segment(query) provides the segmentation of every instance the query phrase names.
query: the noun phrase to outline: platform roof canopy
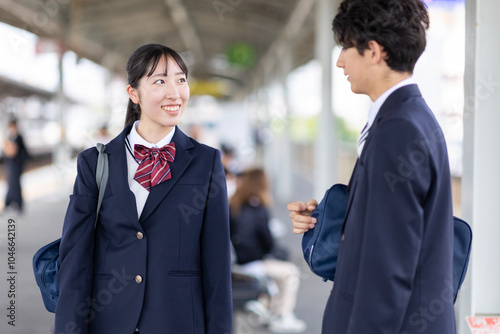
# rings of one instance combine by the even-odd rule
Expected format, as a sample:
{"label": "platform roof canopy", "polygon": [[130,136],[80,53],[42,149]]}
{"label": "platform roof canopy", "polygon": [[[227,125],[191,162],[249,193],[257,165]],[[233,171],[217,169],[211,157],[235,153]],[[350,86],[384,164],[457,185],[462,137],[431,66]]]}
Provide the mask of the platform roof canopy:
{"label": "platform roof canopy", "polygon": [[34,95],[44,100],[48,100],[52,99],[55,95],[54,93],[20,82],[4,76],[0,74],[0,102],[3,98],[10,97],[28,97]]}
{"label": "platform roof canopy", "polygon": [[151,43],[161,43],[181,52],[188,63],[191,77],[202,83],[198,89],[216,89],[225,87],[219,95],[226,98],[241,97],[262,84],[263,78],[278,72],[280,60],[286,53],[291,54],[292,67],[298,66],[313,58],[314,52],[314,0],[0,0],[0,21],[32,32],[41,37],[58,41],[81,57],[89,59],[108,68],[117,73],[124,74],[125,63],[132,51],[142,44]]}

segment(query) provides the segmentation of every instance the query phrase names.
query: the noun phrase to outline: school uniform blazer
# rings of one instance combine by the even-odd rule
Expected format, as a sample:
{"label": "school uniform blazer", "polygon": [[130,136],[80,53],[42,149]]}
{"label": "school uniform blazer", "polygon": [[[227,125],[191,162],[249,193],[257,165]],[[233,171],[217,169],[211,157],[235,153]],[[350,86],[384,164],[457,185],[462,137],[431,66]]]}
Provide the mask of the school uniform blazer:
{"label": "school uniform blazer", "polygon": [[199,143],[188,137],[177,128],[173,138],[176,148],[175,160],[170,164],[172,178],[152,188],[142,213],[138,220],[135,198],[128,185],[125,139],[131,128],[127,127],[122,133],[108,144],[105,152],[109,154],[109,179],[102,204],[98,225],[94,234],[94,223],[98,191],[95,180],[95,172],[98,153],[94,147],[79,154],[77,166],[78,173],[65,218],[60,249],[59,299],[56,311],[55,333],[132,334],[137,326],[142,334],[230,334],[232,327],[232,298],[231,293],[229,224],[226,185],[219,151]]}
{"label": "school uniform blazer", "polygon": [[325,310],[323,325],[323,334],[455,334],[452,274],[453,232],[450,174],[445,139],[435,118],[423,99],[416,84],[400,88],[390,95],[381,108],[371,128],[362,153],[356,164],[348,188],[348,205],[333,290]]}

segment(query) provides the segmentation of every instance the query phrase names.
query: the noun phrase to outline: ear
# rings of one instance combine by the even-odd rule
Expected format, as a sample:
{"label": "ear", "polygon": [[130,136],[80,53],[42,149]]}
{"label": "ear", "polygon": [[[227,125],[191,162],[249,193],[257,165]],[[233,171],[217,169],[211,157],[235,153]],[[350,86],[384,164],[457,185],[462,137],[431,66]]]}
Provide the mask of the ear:
{"label": "ear", "polygon": [[375,65],[375,64],[379,64],[381,61],[385,61],[385,53],[384,49],[380,44],[373,40],[368,41],[368,48],[364,51],[369,53],[370,62]]}
{"label": "ear", "polygon": [[133,103],[138,104],[140,100],[139,101],[139,96],[137,90],[138,89],[133,88],[129,83],[126,87],[126,90],[129,96]]}

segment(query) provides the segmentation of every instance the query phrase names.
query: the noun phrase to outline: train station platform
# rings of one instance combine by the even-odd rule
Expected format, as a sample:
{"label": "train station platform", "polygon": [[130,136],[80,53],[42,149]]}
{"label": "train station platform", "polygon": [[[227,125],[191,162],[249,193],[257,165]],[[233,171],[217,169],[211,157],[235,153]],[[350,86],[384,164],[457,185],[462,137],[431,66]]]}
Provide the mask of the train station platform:
{"label": "train station platform", "polygon": [[[54,314],[47,312],[43,305],[39,290],[35,282],[32,269],[32,257],[36,250],[47,243],[60,237],[65,212],[75,175],[76,163],[72,161],[65,165],[48,165],[25,173],[22,177],[23,190],[26,200],[26,209],[22,215],[7,212],[0,215],[0,247],[2,275],[0,281],[0,333],[5,334],[50,334],[53,329]],[[320,333],[323,311],[332,283],[323,283],[320,278],[310,272],[302,257],[300,247],[301,237],[294,235],[289,227],[289,218],[285,203],[275,202],[272,209],[272,216],[282,223],[284,234],[278,241],[280,245],[284,246],[290,251],[291,259],[300,268],[301,282],[296,311],[297,317],[306,321],[308,328],[305,333],[315,334]],[[260,334],[269,333],[265,327],[258,325],[256,317],[250,313],[235,312],[235,334]],[[12,271],[7,266],[8,256],[6,244],[9,221],[15,226],[15,263]],[[8,309],[13,300],[15,304],[15,326],[9,324]],[[15,297],[8,298],[10,283],[6,280],[15,275]],[[6,184],[0,181],[0,194],[5,194]],[[308,187],[308,182],[304,181],[303,187]]]}

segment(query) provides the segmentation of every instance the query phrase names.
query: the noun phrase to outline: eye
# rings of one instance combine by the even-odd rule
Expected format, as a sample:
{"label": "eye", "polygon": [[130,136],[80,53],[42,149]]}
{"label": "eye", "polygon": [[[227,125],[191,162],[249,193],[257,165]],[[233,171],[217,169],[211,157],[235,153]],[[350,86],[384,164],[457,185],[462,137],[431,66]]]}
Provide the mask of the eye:
{"label": "eye", "polygon": [[180,83],[184,83],[187,82],[186,78],[182,77],[183,78],[179,78],[178,82]]}
{"label": "eye", "polygon": [[154,84],[163,84],[166,82],[162,79],[159,79],[155,81]]}

